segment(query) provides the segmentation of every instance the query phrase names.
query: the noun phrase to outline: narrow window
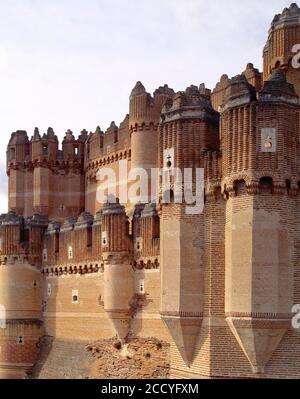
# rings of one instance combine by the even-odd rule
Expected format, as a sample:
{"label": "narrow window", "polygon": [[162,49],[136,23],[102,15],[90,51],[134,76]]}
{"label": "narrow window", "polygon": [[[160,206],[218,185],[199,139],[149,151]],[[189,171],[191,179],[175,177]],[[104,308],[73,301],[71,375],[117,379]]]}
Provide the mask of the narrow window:
{"label": "narrow window", "polygon": [[117,129],[114,133],[114,143],[117,143],[118,141],[118,133]]}
{"label": "narrow window", "polygon": [[164,161],[164,169],[166,170],[170,170],[174,168],[174,148],[171,148],[164,150],[164,157],[163,155]]}
{"label": "narrow window", "polygon": [[102,246],[106,246],[108,245],[107,232],[105,231],[103,232],[102,233]]}
{"label": "narrow window", "polygon": [[59,251],[59,232],[56,232],[55,234],[55,238],[54,247],[55,253],[58,253]]}
{"label": "narrow window", "polygon": [[5,329],[6,327],[6,310],[4,305],[0,304],[0,328]]}
{"label": "narrow window", "polygon": [[43,151],[43,155],[46,156],[48,155],[48,146],[47,145],[43,145],[42,149]]}
{"label": "narrow window", "polygon": [[137,237],[135,241],[135,249],[137,252],[141,252],[142,250],[142,239],[141,237]]}
{"label": "narrow window", "polygon": [[290,193],[291,185],[291,181],[290,180],[286,180],[286,188],[288,196]]}
{"label": "narrow window", "polygon": [[145,279],[140,279],[139,282],[139,294],[143,294],[145,293],[144,280]]}
{"label": "narrow window", "polygon": [[17,341],[18,344],[20,345],[24,345],[24,337],[22,336],[18,336]]}
{"label": "narrow window", "polygon": [[72,302],[73,304],[77,304],[79,301],[79,299],[78,290],[72,290]]}
{"label": "narrow window", "polygon": [[73,259],[73,250],[72,246],[69,246],[68,249],[68,259]]}
{"label": "narrow window", "polygon": [[87,247],[91,247],[92,245],[92,228],[90,227],[88,227],[87,232]]}

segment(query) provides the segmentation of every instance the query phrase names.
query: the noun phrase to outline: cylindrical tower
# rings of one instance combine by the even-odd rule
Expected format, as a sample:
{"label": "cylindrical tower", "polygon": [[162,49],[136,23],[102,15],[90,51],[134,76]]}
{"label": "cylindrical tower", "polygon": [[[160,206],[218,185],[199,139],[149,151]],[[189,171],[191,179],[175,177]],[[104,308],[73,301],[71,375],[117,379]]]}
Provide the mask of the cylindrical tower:
{"label": "cylindrical tower", "polygon": [[[43,335],[41,316],[41,275],[40,271],[35,264],[29,262],[32,257],[28,256],[34,248],[29,245],[28,238],[24,229],[24,220],[11,211],[2,218],[0,229],[0,303],[1,310],[0,339],[0,378],[24,378],[31,369],[36,360],[38,349],[39,338]],[[30,235],[34,240],[33,225],[30,222]]]}
{"label": "cylindrical tower", "polygon": [[118,199],[116,203],[107,203],[103,205],[102,212],[102,225],[101,233],[102,255],[104,263],[104,308],[108,316],[112,322],[117,335],[121,340],[125,339],[129,331],[129,326],[131,315],[131,302],[134,292],[133,272],[129,257],[131,244],[129,240],[128,223],[124,206],[121,206]]}
{"label": "cylindrical tower", "polygon": [[294,46],[300,44],[300,10],[296,3],[292,3],[289,8],[285,8],[282,13],[275,16],[272,22],[269,32],[267,43],[263,51],[264,67],[264,80],[267,80],[271,75],[273,70],[280,67],[285,71],[288,82],[294,84],[297,95],[300,95],[300,77],[299,68],[293,67],[292,59],[296,54],[293,50]]}
{"label": "cylindrical tower", "polygon": [[26,131],[18,131],[11,134],[11,137],[7,147],[7,174],[9,178],[8,183],[8,208],[20,215],[23,215],[26,201],[26,168],[24,167],[24,163],[30,152],[28,137]]}
{"label": "cylindrical tower", "polygon": [[[150,188],[151,168],[157,168],[158,129],[158,125],[162,107],[166,99],[173,95],[173,90],[166,85],[156,90],[153,97],[147,92],[141,82],[137,82],[131,93],[130,98],[129,123],[129,127],[131,135],[131,169],[141,168],[147,172],[149,185],[149,195],[150,193]],[[135,202],[133,198],[131,202]]]}

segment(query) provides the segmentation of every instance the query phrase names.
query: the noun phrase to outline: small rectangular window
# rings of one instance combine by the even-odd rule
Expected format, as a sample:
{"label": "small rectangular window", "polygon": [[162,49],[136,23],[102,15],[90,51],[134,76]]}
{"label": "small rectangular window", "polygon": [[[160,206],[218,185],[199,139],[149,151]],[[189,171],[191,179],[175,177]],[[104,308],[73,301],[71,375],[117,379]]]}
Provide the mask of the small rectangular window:
{"label": "small rectangular window", "polygon": [[44,248],[43,251],[43,260],[44,262],[47,261],[47,248]]}
{"label": "small rectangular window", "polygon": [[175,165],[174,164],[175,155],[174,152],[174,148],[168,148],[170,149],[165,149],[163,155],[163,165],[164,171],[169,171],[173,169]]}
{"label": "small rectangular window", "polygon": [[104,232],[103,231],[101,235],[101,239],[102,245],[103,247],[108,245],[107,232],[105,231]]}
{"label": "small rectangular window", "polygon": [[4,305],[0,304],[0,328],[5,329],[6,327],[6,309]]}
{"label": "small rectangular window", "polygon": [[117,129],[114,133],[114,143],[117,143],[118,141],[118,133]]}
{"label": "small rectangular window", "polygon": [[42,151],[43,149],[43,155],[46,155],[44,156],[48,155],[48,146],[47,145],[43,145]]}
{"label": "small rectangular window", "polygon": [[78,290],[72,290],[72,303],[75,304],[79,303],[79,299]]}
{"label": "small rectangular window", "polygon": [[140,279],[139,282],[139,294],[144,294],[145,292],[144,279]]}
{"label": "small rectangular window", "polygon": [[52,287],[50,283],[49,283],[47,287],[47,295],[50,296],[51,296],[52,292]]}
{"label": "small rectangular window", "polygon": [[56,232],[55,234],[54,247],[55,253],[58,253],[59,251],[59,232]]}
{"label": "small rectangular window", "polygon": [[68,246],[68,259],[73,259],[73,250],[72,246]]}
{"label": "small rectangular window", "polygon": [[135,242],[135,251],[137,252],[141,252],[142,250],[142,238],[140,237],[136,237]]}

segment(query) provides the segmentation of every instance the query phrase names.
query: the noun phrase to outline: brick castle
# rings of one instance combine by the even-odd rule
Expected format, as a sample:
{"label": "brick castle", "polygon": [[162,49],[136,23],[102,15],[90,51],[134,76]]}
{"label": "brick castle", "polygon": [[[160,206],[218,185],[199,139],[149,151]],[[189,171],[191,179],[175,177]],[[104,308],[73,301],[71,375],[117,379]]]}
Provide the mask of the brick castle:
{"label": "brick castle", "polygon": [[[230,79],[224,74],[212,92],[202,84],[176,93],[166,85],[158,88],[151,97],[139,81],[130,94],[129,113],[118,127],[113,121],[105,133],[98,126],[94,134],[83,130],[77,138],[67,130],[61,148],[52,127],[42,136],[37,128],[30,139],[24,130],[13,133],[7,147],[7,172],[9,180],[9,213],[0,216],[0,302],[5,308],[6,326],[0,329],[0,376],[23,378],[37,361],[43,336],[76,342],[89,342],[118,336],[124,343],[135,337],[155,337],[170,344],[170,377],[221,378],[239,377],[256,378],[300,377],[300,335],[292,326],[292,306],[300,303],[300,137],[299,116],[300,70],[292,67],[292,47],[300,42],[300,10],[295,3],[274,18],[263,53],[263,73],[249,63],[244,72]],[[127,160],[129,168],[143,168],[150,173],[151,168],[205,168],[205,208],[200,215],[186,215],[184,204],[98,203],[96,195],[98,185],[97,170],[108,166],[119,174],[120,160]],[[117,188],[129,182],[118,180]]]}

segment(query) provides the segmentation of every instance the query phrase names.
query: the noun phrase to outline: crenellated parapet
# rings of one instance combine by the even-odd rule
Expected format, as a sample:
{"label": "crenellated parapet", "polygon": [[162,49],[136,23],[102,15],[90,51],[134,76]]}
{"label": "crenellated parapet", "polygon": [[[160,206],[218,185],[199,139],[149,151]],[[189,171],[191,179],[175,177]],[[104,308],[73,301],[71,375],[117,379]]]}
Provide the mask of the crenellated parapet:
{"label": "crenellated parapet", "polygon": [[253,64],[252,63],[248,63],[244,72],[241,73],[246,77],[246,78],[248,82],[249,83],[255,88],[256,92],[258,92],[262,89],[263,81],[263,73],[258,70],[260,69],[255,68]]}
{"label": "crenellated parapet", "polygon": [[26,131],[17,131],[13,133],[7,147],[7,169],[8,173],[11,168],[19,168],[19,169],[39,166],[42,164],[54,167],[58,165],[61,161],[68,162],[81,160],[84,156],[84,144],[87,138],[87,133],[84,129],[76,140],[72,132],[68,130],[62,142],[62,150],[59,150],[59,144],[58,139],[51,127],[49,127],[46,134],[40,135],[38,128],[35,128],[34,133],[30,139],[30,141]]}
{"label": "crenellated parapet", "polygon": [[292,3],[289,7],[284,9],[282,13],[275,16],[272,22],[269,30],[267,42],[263,50],[264,70],[264,80],[267,80],[270,76],[273,70],[280,67],[286,70],[291,66],[291,60],[295,54],[292,51],[293,46],[300,43],[300,10],[296,3]]}
{"label": "crenellated parapet", "polygon": [[0,253],[1,261],[4,265],[8,262],[12,263],[24,260],[30,264],[39,267],[41,260],[41,251],[43,235],[48,223],[48,219],[46,215],[39,214],[35,214],[31,217],[25,218],[18,216],[15,212],[11,211],[6,214],[1,215],[0,222]]}
{"label": "crenellated parapet", "polygon": [[119,154],[130,150],[129,116],[127,114],[123,120],[118,127],[113,120],[107,130],[104,133],[99,126],[96,128],[95,132],[89,134],[88,138],[85,145],[85,166],[88,170],[92,164],[103,162],[108,157],[115,157]]}
{"label": "crenellated parapet", "polygon": [[166,99],[172,97],[175,92],[166,85],[160,87],[154,92],[153,97],[148,93],[142,83],[138,81],[132,91],[130,96],[129,117],[129,124],[131,132],[145,129],[149,130],[151,127],[156,129],[159,122],[160,113]]}
{"label": "crenellated parapet", "polygon": [[52,128],[48,128],[46,135],[40,135],[39,130],[36,128],[30,141],[25,131],[18,131],[13,133],[7,147],[7,173],[9,177],[9,210],[13,210],[18,214],[26,217],[31,216],[35,213],[43,213],[54,219],[61,220],[69,215],[77,215],[84,209],[84,147],[87,136],[87,131],[82,131],[77,140],[71,131],[67,131],[62,143],[62,150],[60,150],[58,140]]}
{"label": "crenellated parapet", "polygon": [[[211,99],[213,108],[219,112],[225,100],[226,91],[232,80],[225,74],[223,74],[212,92]],[[249,84],[251,84],[255,89],[257,93],[261,90],[263,83],[263,75],[252,63],[248,63],[245,70],[240,74],[245,77]]]}

